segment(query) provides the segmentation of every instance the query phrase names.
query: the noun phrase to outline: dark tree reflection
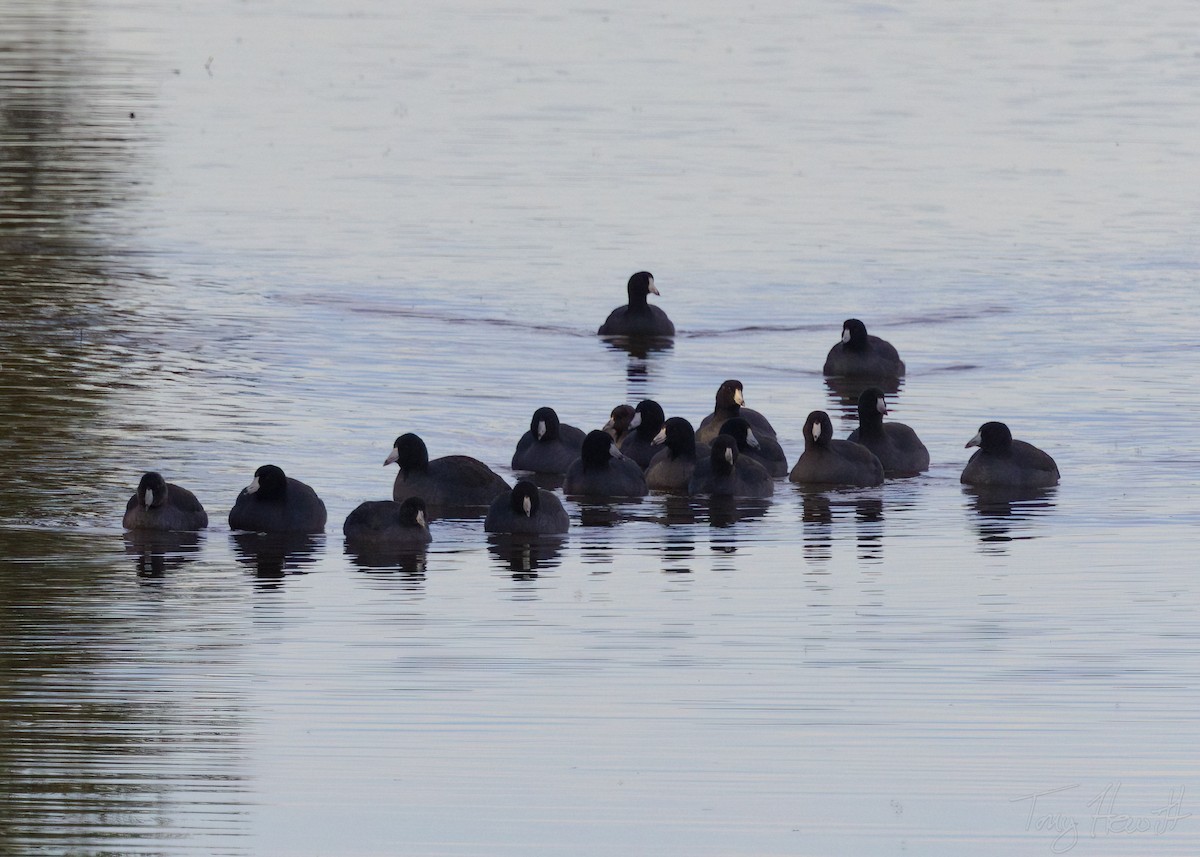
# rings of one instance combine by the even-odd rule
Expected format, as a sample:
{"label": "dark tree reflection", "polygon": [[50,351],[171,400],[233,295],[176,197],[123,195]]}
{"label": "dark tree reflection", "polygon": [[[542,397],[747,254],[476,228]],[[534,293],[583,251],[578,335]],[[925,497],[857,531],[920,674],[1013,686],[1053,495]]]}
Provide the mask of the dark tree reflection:
{"label": "dark tree reflection", "polygon": [[[0,853],[155,853],[192,831],[214,826],[236,833],[241,734],[245,717],[236,698],[205,698],[203,674],[188,688],[161,685],[162,667],[206,630],[161,634],[152,620],[130,626],[124,612],[187,588],[182,559],[194,546],[125,543],[79,526],[110,512],[115,526],[130,490],[129,474],[113,475],[106,465],[106,419],[101,418],[114,386],[122,384],[119,297],[122,283],[133,276],[122,208],[138,194],[148,149],[142,119],[150,88],[128,74],[146,62],[93,48],[106,40],[89,30],[101,13],[79,0],[9,0],[0,11],[0,458],[4,462],[0,500],[0,774]],[[213,643],[203,661],[214,675],[230,669],[224,641]],[[129,572],[130,556],[141,575],[167,574],[161,586],[147,587]]]}

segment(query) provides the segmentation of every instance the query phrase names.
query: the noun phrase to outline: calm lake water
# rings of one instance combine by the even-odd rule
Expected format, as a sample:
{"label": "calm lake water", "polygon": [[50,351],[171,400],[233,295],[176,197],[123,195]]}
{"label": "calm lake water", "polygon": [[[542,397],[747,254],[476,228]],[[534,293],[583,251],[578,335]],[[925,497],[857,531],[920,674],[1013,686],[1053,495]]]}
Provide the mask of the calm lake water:
{"label": "calm lake water", "polygon": [[[1193,400],[1199,386],[1200,10],[1194,3],[1025,2],[976,8],[948,2],[635,5],[318,3],[7,0],[0,5],[0,846],[3,854],[594,855],[1195,855],[1200,837],[1200,438]],[[722,379],[739,377],[795,462],[807,412],[828,409],[842,437],[854,427],[850,407],[819,371],[847,316],[894,342],[909,366],[891,415],[917,429],[934,459],[929,473],[872,489],[805,494],[781,480],[772,500],[729,509],[656,497],[616,506],[567,503],[573,530],[561,546],[518,551],[486,539],[479,519],[436,520],[425,557],[358,556],[344,547],[340,522],[361,500],[388,498],[395,471],[380,466],[398,433],[419,432],[434,455],[473,454],[503,473],[534,408],[549,403],[570,424],[598,428],[614,405],[650,397],[698,424]],[[981,500],[959,486],[966,441],[990,418],[1052,453],[1064,474],[1060,488],[1013,504]],[[257,466],[269,461],[315,486],[330,510],[326,534],[283,545],[230,534],[224,517]],[[123,506],[147,468],[192,488],[214,524],[199,535],[150,544],[122,533]],[[679,335],[671,348],[633,356],[594,337],[634,270],[652,270]]]}

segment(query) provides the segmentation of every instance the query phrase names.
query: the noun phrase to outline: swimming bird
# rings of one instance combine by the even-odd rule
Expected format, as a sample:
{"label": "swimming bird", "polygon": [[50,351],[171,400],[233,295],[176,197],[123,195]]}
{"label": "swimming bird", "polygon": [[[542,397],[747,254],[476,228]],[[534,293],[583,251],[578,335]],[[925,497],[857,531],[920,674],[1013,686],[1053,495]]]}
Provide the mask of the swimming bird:
{"label": "swimming bird", "polygon": [[624,497],[643,497],[649,492],[640,467],[618,451],[609,435],[600,430],[592,430],[585,438],[580,457],[568,468],[563,485],[565,495],[582,495]]}
{"label": "swimming bird", "polygon": [[234,530],[275,533],[311,533],[323,531],[326,523],[326,507],[310,486],[286,475],[282,469],[274,465],[263,465],[255,471],[252,482],[240,492],[228,517],[229,527]]}
{"label": "swimming bird", "polygon": [[158,472],[146,472],[140,479],[136,492],[129,500],[123,518],[123,528],[135,530],[182,531],[205,529],[208,524],[208,516],[201,504],[191,491],[172,483],[168,483]]}
{"label": "swimming bird", "polygon": [[488,506],[495,497],[509,489],[507,482],[482,462],[469,456],[453,455],[430,460],[425,442],[417,434],[407,433],[397,438],[391,452],[384,462],[385,466],[396,463],[400,466],[393,488],[393,499],[399,502],[411,496],[421,496],[429,507],[439,506],[452,507]]}
{"label": "swimming bird", "polygon": [[928,470],[930,462],[928,450],[911,427],[901,423],[891,422],[884,423],[883,416],[888,413],[885,395],[882,390],[870,386],[860,394],[858,405],[859,427],[852,432],[847,439],[860,444],[871,450],[880,461],[886,476],[901,476],[912,475]]}
{"label": "swimming bird", "polygon": [[539,487],[526,480],[520,480],[507,496],[501,495],[492,502],[484,523],[484,532],[523,535],[554,535],[569,532],[569,517],[561,502],[555,494]]}
{"label": "swimming bird", "polygon": [[659,450],[655,440],[665,424],[665,415],[661,406],[655,400],[645,399],[638,403],[633,417],[629,424],[630,430],[618,445],[620,452],[644,470],[649,466],[651,460]]}
{"label": "swimming bird", "polygon": [[523,470],[539,473],[562,474],[579,455],[585,435],[581,429],[562,423],[554,409],[549,407],[540,407],[533,413],[529,430],[518,440],[512,459],[511,466],[514,470]]}
{"label": "swimming bird", "polygon": [[661,308],[648,304],[648,294],[660,295],[651,273],[643,271],[632,275],[627,284],[628,304],[613,310],[598,330],[598,335],[606,336],[657,337],[674,337],[676,328]]}
{"label": "swimming bird", "polygon": [[883,468],[877,457],[864,446],[844,440],[833,439],[832,422],[825,411],[814,411],[808,415],[803,430],[805,449],[789,474],[789,480],[796,483],[809,484],[851,485],[863,487],[879,485],[884,481]]}
{"label": "swimming bird", "polygon": [[978,486],[1004,486],[1028,488],[1050,487],[1059,483],[1060,473],[1052,457],[1040,449],[1026,442],[1013,439],[1009,428],[1003,422],[985,422],[974,437],[965,444],[965,448],[979,447],[966,464],[960,478],[961,483]]}
{"label": "swimming bird", "polygon": [[788,469],[786,457],[780,445],[774,436],[764,434],[760,437],[752,430],[748,422],[742,416],[725,421],[720,430],[720,434],[732,436],[736,441],[739,455],[755,461],[762,465],[773,478],[787,475]]}
{"label": "swimming bird", "polygon": [[758,411],[745,407],[744,390],[742,382],[735,379],[723,381],[716,392],[714,411],[702,419],[697,430],[697,439],[702,442],[709,443],[720,433],[721,426],[728,420],[738,417],[745,419],[757,434],[773,436],[777,434],[769,420]]}
{"label": "swimming bird", "polygon": [[651,490],[686,493],[693,472],[698,461],[709,456],[708,445],[697,444],[694,431],[689,421],[681,417],[668,418],[654,441],[658,449],[645,472],[646,483]]}
{"label": "swimming bird", "polygon": [[905,374],[905,365],[892,345],[879,337],[868,334],[864,323],[857,319],[847,319],[843,325],[841,340],[830,349],[823,370],[825,375],[897,378]]}
{"label": "swimming bird", "polygon": [[629,425],[633,418],[635,413],[634,407],[627,404],[620,404],[612,409],[610,418],[601,429],[609,434],[618,445],[630,430]]}
{"label": "swimming bird", "polygon": [[363,502],[348,515],[343,526],[343,533],[348,542],[364,542],[374,544],[385,544],[389,547],[421,548],[433,541],[426,520],[426,504],[422,498],[414,496],[399,502],[388,500]]}
{"label": "swimming bird", "polygon": [[709,495],[759,498],[771,496],[774,490],[774,481],[762,465],[751,459],[739,455],[736,440],[728,435],[720,435],[713,441],[709,458],[698,463],[689,482],[688,494],[705,494]]}

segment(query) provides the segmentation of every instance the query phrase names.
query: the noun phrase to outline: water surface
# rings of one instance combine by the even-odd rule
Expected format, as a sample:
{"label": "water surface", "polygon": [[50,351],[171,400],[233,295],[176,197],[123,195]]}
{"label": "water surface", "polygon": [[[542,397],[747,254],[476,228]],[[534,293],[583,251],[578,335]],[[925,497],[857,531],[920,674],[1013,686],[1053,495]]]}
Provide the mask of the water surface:
{"label": "water surface", "polygon": [[[0,28],[1,598],[0,850],[13,853],[562,854],[1192,854],[1198,781],[1196,537],[1200,456],[1189,399],[1200,380],[1196,299],[1197,12],[1187,4],[1025,3],[978,11],[940,3],[696,5],[687,8],[359,4],[343,11],[305,2],[195,5],[9,2]],[[930,473],[874,489],[805,494],[783,481],[770,501],[729,506],[654,497],[620,505],[567,503],[573,529],[566,543],[518,548],[485,537],[478,519],[436,520],[426,556],[364,555],[343,545],[340,522],[359,501],[387,497],[394,472],[380,466],[398,433],[418,431],[435,455],[471,453],[503,473],[534,408],[550,403],[567,423],[597,428],[615,404],[651,397],[697,424],[724,378],[740,378],[794,462],[806,413],[827,408],[841,433],[854,427],[848,393],[820,377],[823,356],[850,315],[897,344],[910,370],[889,405],[930,447]],[[257,466],[269,461],[315,486],[331,512],[326,534],[285,542],[230,534],[224,515]],[[1000,419],[1057,458],[1063,485],[1033,497],[977,497],[958,484],[967,440],[986,419]],[[158,469],[202,498],[214,525],[200,535],[146,541],[120,531],[122,508],[144,469]],[[593,335],[638,269],[652,270],[680,334],[670,348],[632,354]]]}

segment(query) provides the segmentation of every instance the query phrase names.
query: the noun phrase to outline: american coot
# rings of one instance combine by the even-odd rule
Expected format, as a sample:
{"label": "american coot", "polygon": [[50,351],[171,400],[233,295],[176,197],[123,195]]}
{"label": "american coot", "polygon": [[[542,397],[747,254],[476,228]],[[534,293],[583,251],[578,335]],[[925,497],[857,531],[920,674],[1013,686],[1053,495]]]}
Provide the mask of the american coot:
{"label": "american coot", "polygon": [[657,337],[671,337],[675,335],[675,327],[662,309],[649,304],[647,299],[649,294],[660,295],[655,285],[653,275],[644,271],[633,274],[627,283],[628,304],[614,309],[598,330],[598,335],[606,336]]}
{"label": "american coot", "polygon": [[830,349],[823,370],[826,375],[896,378],[905,375],[905,366],[894,347],[888,342],[874,335],[869,335],[863,322],[857,319],[849,319],[844,322],[841,341]]}
{"label": "american coot", "polygon": [[659,449],[654,442],[665,423],[665,415],[661,406],[654,400],[646,399],[639,403],[629,424],[630,431],[618,445],[621,453],[635,462],[644,471],[649,465],[652,459]]}
{"label": "american coot", "polygon": [[745,419],[738,417],[726,420],[720,429],[720,434],[731,436],[736,440],[739,455],[757,462],[763,466],[772,477],[779,477],[787,475],[788,467],[785,454],[776,438],[769,435],[757,436]]}
{"label": "american coot", "polygon": [[708,445],[697,445],[694,431],[689,421],[681,417],[673,417],[666,420],[655,441],[659,447],[645,473],[646,483],[651,490],[686,493],[694,469],[698,461],[709,454]]}
{"label": "american coot", "polygon": [[520,480],[509,494],[497,497],[490,506],[484,525],[485,532],[524,535],[553,535],[566,533],[569,528],[569,517],[557,496],[551,492],[540,488],[528,481]]}
{"label": "american coot", "polygon": [[720,435],[713,441],[709,458],[698,463],[692,475],[688,488],[689,494],[759,498],[771,496],[774,490],[774,481],[764,468],[757,462],[738,454],[736,439],[728,435]]}
{"label": "american coot", "polygon": [[877,457],[866,447],[844,440],[834,439],[832,425],[828,414],[823,411],[814,411],[808,415],[803,429],[805,448],[789,475],[790,481],[803,484],[831,484],[861,486],[873,486],[881,484],[884,480],[883,469]]}
{"label": "american coot", "polygon": [[578,457],[585,435],[581,429],[561,423],[555,409],[548,407],[537,408],[532,417],[530,428],[518,441],[511,463],[513,469],[538,473],[561,474]]}
{"label": "american coot", "polygon": [[411,496],[421,496],[429,506],[459,507],[488,506],[495,497],[509,488],[504,479],[478,460],[467,456],[446,456],[430,461],[426,445],[420,437],[411,432],[397,437],[395,445],[383,465],[397,463],[400,469],[393,486],[393,499],[399,502]]}
{"label": "american coot", "polygon": [[204,529],[208,524],[208,517],[202,505],[191,492],[173,483],[168,483],[158,472],[147,472],[141,477],[135,494],[129,499],[123,518],[123,525],[126,529],[137,530],[182,531]]}
{"label": "american coot", "polygon": [[746,420],[757,434],[773,436],[777,434],[770,422],[758,411],[745,407],[743,382],[735,379],[723,381],[718,389],[715,398],[715,407],[712,413],[702,419],[697,430],[697,439],[702,442],[709,443],[720,433],[721,427],[727,420],[740,417]]}
{"label": "american coot", "polygon": [[635,408],[627,404],[620,404],[611,411],[610,418],[603,427],[603,431],[609,434],[618,445],[630,431],[629,425],[635,414]]}
{"label": "american coot", "polygon": [[350,513],[344,522],[343,533],[348,541],[376,543],[394,547],[417,548],[428,544],[433,540],[426,522],[426,505],[421,497],[410,497],[401,502],[390,500],[363,502]]}
{"label": "american coot", "polygon": [[649,492],[641,469],[636,463],[622,455],[613,444],[611,437],[601,430],[592,430],[585,438],[580,457],[569,467],[564,480],[564,493],[568,495],[583,495],[617,497],[643,497]]}
{"label": "american coot", "polygon": [[303,482],[286,476],[282,469],[273,465],[263,465],[256,470],[252,482],[240,492],[229,514],[228,522],[231,529],[273,533],[310,533],[323,531],[326,523],[326,508],[313,489]]}
{"label": "american coot", "polygon": [[882,390],[870,386],[860,394],[858,405],[859,427],[849,435],[848,440],[862,445],[871,450],[881,462],[886,476],[901,476],[912,475],[928,470],[930,462],[928,450],[911,427],[901,423],[893,422],[883,423],[883,416],[887,414],[886,399]]}
{"label": "american coot", "polygon": [[1059,484],[1060,475],[1057,465],[1051,456],[1029,443],[1013,439],[1009,428],[1002,422],[987,422],[982,425],[976,435],[965,444],[966,448],[979,447],[965,466],[960,479],[961,483],[978,486],[1004,486],[1034,488],[1047,487]]}

